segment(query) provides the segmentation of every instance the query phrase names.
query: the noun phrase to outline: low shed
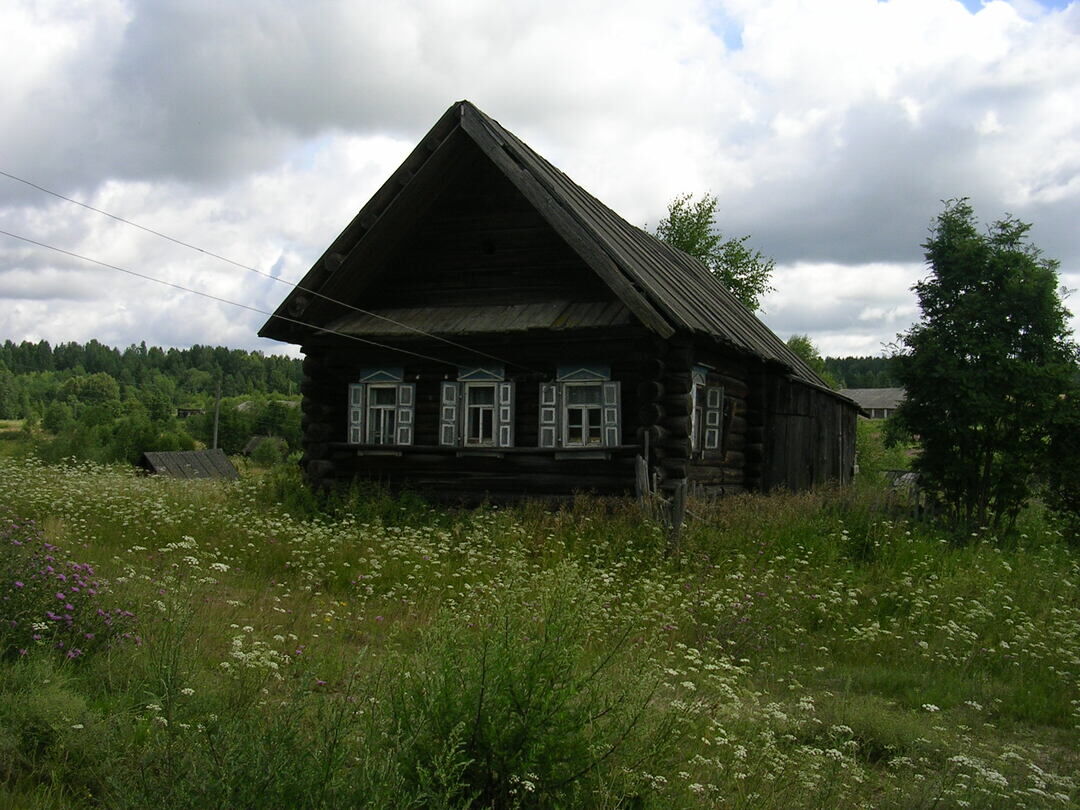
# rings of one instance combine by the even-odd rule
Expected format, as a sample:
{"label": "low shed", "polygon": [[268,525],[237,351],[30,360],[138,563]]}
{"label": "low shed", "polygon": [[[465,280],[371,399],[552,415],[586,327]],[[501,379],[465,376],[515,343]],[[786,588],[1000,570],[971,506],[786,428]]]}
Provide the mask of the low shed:
{"label": "low shed", "polygon": [[718,494],[849,481],[853,474],[856,404],[830,390],[810,368],[718,282],[703,264],[626,222],[477,107],[464,100],[451,106],[400,167],[337,237],[258,334],[299,345],[304,354],[302,466],[313,485],[329,487],[362,477],[418,489],[428,496],[447,499],[633,492],[638,469],[666,489],[687,481],[692,489]]}
{"label": "low shed", "polygon": [[218,478],[235,479],[239,477],[238,472],[224,452],[218,448],[209,450],[146,452],[142,454],[138,465],[150,474],[164,475],[177,478],[200,479]]}

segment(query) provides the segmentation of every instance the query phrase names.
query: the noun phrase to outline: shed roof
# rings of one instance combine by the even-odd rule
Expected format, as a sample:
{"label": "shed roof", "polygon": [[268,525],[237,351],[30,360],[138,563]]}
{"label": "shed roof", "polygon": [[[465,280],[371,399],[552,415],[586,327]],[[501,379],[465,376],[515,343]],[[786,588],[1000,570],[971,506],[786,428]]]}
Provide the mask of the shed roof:
{"label": "shed roof", "polygon": [[[411,313],[404,319],[381,312],[340,314],[341,298],[348,300],[348,285],[336,271],[344,266],[352,276],[375,264],[416,220],[423,206],[452,174],[452,167],[468,143],[474,144],[496,166],[641,323],[663,338],[681,332],[709,337],[735,349],[781,365],[802,381],[825,388],[817,374],[715,278],[703,263],[625,221],[493,119],[465,100],[451,106],[404,162],[356,216],[259,331],[260,336],[299,343],[322,327],[351,334],[390,334],[387,317],[406,325],[401,332],[463,333],[464,328],[449,321],[453,313]],[[535,312],[521,318],[491,319],[493,331],[512,330],[534,320]],[[412,323],[411,316],[419,316],[423,326]]]}
{"label": "shed roof", "polygon": [[895,409],[905,398],[905,389],[901,387],[892,388],[842,389],[839,393],[857,402],[864,410],[888,408],[886,409]]}
{"label": "shed roof", "polygon": [[153,474],[166,475],[171,477],[191,479],[201,479],[218,478],[235,479],[240,476],[222,449],[209,449],[194,451],[177,451],[145,452],[140,459],[140,465]]}

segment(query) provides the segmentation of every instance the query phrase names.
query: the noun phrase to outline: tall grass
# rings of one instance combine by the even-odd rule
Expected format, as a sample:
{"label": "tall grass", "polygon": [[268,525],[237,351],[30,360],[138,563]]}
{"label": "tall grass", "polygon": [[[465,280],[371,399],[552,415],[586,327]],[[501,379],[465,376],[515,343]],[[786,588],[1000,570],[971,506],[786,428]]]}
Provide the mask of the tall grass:
{"label": "tall grass", "polygon": [[[93,599],[130,614],[130,625],[73,659],[48,639],[14,643],[0,666],[0,806],[57,807],[1038,807],[1075,805],[1080,697],[1080,555],[1039,513],[1030,515],[1019,538],[973,537],[961,546],[906,517],[875,487],[695,503],[677,555],[634,504],[582,498],[556,512],[532,505],[453,512],[433,510],[418,499],[358,490],[329,502],[314,499],[286,469],[233,483],[158,480],[92,465],[50,468],[28,460],[0,459],[0,501],[15,519],[7,539],[38,539],[101,580]],[[0,598],[26,579],[25,554],[0,555]],[[31,603],[16,633],[38,621]]]}

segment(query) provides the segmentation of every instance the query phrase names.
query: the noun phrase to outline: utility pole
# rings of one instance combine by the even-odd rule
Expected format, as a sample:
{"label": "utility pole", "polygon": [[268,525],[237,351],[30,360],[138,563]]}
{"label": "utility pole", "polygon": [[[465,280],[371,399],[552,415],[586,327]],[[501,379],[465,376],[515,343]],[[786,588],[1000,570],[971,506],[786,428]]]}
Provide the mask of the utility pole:
{"label": "utility pole", "polygon": [[221,395],[221,378],[219,377],[217,384],[214,417],[213,430],[212,449],[218,449],[218,435]]}

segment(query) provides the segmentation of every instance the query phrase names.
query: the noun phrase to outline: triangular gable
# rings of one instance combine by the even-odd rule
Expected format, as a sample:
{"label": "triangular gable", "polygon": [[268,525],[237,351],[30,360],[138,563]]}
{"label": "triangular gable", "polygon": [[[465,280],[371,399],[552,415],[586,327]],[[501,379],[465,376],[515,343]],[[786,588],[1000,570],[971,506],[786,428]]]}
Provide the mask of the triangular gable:
{"label": "triangular gable", "polygon": [[[343,314],[346,291],[360,288],[379,272],[379,263],[403,240],[441,190],[461,178],[461,157],[474,145],[518,190],[553,229],[647,329],[666,339],[679,330],[705,335],[737,349],[784,366],[805,382],[824,387],[822,380],[770,330],[721,285],[701,263],[626,222],[467,100],[452,105],[402,164],[342,232],[258,333],[262,336],[297,343]],[[350,281],[344,282],[340,268],[346,268]]]}
{"label": "triangular gable", "polygon": [[404,370],[400,367],[382,367],[375,369],[362,369],[359,378],[358,382],[365,383],[393,382],[402,382],[404,378]]}
{"label": "triangular gable", "polygon": [[589,365],[559,366],[557,370],[556,382],[581,382],[604,381],[611,379],[611,373],[610,366],[604,365]]}
{"label": "triangular gable", "polygon": [[501,365],[486,365],[484,366],[465,366],[459,367],[458,381],[463,382],[500,382],[505,380],[505,367]]}

